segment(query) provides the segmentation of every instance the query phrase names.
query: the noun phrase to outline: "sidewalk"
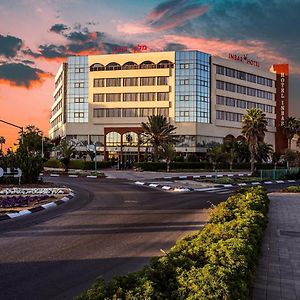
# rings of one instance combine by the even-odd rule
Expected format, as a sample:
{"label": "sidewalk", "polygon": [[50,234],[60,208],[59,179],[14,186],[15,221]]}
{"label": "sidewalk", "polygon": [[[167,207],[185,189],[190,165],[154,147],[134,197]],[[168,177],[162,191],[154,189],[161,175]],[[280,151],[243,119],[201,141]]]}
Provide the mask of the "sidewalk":
{"label": "sidewalk", "polygon": [[287,194],[273,193],[269,195],[271,201],[268,215],[269,219],[269,223],[264,237],[262,253],[257,270],[256,280],[253,291],[253,300],[275,300],[300,299],[300,194]]}

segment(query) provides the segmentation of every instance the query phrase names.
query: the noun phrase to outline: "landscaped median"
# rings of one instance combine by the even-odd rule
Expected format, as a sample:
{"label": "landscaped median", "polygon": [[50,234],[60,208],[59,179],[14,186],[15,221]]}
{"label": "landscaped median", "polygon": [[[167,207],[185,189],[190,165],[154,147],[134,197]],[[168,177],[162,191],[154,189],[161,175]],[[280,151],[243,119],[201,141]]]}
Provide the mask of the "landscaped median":
{"label": "landscaped median", "polygon": [[40,185],[39,187],[16,187],[12,186],[0,188],[0,220],[4,220],[21,216],[28,214],[51,207],[59,205],[69,200],[74,195],[70,189],[65,187],[61,187],[45,186]]}
{"label": "landscaped median", "polygon": [[210,220],[206,226],[199,232],[178,241],[174,247],[162,257],[153,258],[148,266],[137,272],[131,273],[126,276],[116,277],[106,284],[100,277],[91,288],[77,298],[81,300],[104,299],[193,299],[197,300],[218,299],[249,299],[251,285],[255,277],[256,266],[267,221],[267,214],[269,202],[265,188],[258,186],[241,190],[213,209]]}

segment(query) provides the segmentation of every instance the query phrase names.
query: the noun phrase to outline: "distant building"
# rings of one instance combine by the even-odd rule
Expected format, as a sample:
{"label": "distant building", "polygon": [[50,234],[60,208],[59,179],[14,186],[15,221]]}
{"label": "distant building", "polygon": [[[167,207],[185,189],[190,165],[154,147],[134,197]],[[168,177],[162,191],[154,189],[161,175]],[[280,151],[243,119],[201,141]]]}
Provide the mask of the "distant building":
{"label": "distant building", "polygon": [[[140,124],[147,121],[147,117],[156,114],[163,114],[177,127],[176,132],[179,141],[176,146],[176,151],[184,153],[194,153],[205,152],[208,147],[214,143],[222,143],[225,137],[232,137],[236,138],[241,136],[241,120],[247,109],[256,107],[261,109],[266,113],[268,128],[265,139],[281,152],[286,142],[283,136],[277,136],[283,108],[285,118],[288,114],[287,75],[289,70],[285,69],[284,85],[285,93],[282,93],[283,70],[277,64],[272,71],[260,70],[257,63],[244,57],[233,56],[228,60],[197,51],[171,51],[165,52],[114,54],[69,57],[67,62],[62,64],[55,78],[54,102],[52,106],[51,126],[49,138],[63,137],[77,144],[78,149],[85,150],[87,145],[95,144],[103,159],[119,156],[139,160],[149,149],[138,140],[141,132]],[[278,137],[281,141],[276,143]]]}

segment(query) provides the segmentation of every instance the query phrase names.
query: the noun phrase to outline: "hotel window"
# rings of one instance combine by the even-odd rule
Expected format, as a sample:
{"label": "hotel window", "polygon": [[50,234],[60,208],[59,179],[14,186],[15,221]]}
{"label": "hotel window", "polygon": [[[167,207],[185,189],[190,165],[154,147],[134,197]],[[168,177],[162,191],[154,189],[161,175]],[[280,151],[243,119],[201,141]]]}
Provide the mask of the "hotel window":
{"label": "hotel window", "polygon": [[251,88],[247,87],[247,95],[251,96],[256,97],[256,89]]}
{"label": "hotel window", "polygon": [[245,109],[247,105],[247,102],[243,100],[236,99],[236,105],[237,107]]}
{"label": "hotel window", "polygon": [[84,118],[84,113],[82,112],[74,112],[74,117],[77,118]]}
{"label": "hotel window", "polygon": [[200,85],[203,86],[208,87],[208,81],[202,80],[200,80]]}
{"label": "hotel window", "polygon": [[141,108],[140,111],[140,117],[146,117],[151,116],[155,114],[155,109],[153,108]]}
{"label": "hotel window", "polygon": [[190,96],[188,95],[180,95],[179,98],[180,101],[189,101],[190,100]]}
{"label": "hotel window", "polygon": [[244,94],[246,95],[247,91],[246,87],[244,86],[237,85],[237,93]]}
{"label": "hotel window", "polygon": [[275,120],[270,118],[266,118],[267,122],[267,126],[275,127]]}
{"label": "hotel window", "polygon": [[225,82],[217,80],[216,85],[217,89],[219,89],[224,90],[225,84]]}
{"label": "hotel window", "polygon": [[106,94],[100,93],[96,93],[98,94],[93,94],[93,102],[104,102],[104,95]]}
{"label": "hotel window", "polygon": [[180,113],[180,117],[189,117],[189,111],[181,111]]}
{"label": "hotel window", "polygon": [[141,93],[140,96],[140,101],[155,101],[155,93]]}
{"label": "hotel window", "polygon": [[138,86],[138,78],[134,77],[132,78],[124,78],[123,81],[123,86]]}
{"label": "hotel window", "polygon": [[267,86],[272,87],[273,85],[273,81],[271,79],[267,79]]}
{"label": "hotel window", "polygon": [[217,95],[216,99],[216,103],[220,105],[224,105],[225,101],[224,102],[225,98],[226,97]]}
{"label": "hotel window", "polygon": [[256,108],[258,108],[262,110],[262,111],[266,111],[265,104],[257,103],[256,106]]}
{"label": "hotel window", "polygon": [[75,82],[74,85],[75,88],[80,88],[84,87],[84,82]]}
{"label": "hotel window", "polygon": [[138,93],[124,93],[123,96],[123,101],[138,101]]}
{"label": "hotel window", "polygon": [[230,77],[235,78],[235,70],[230,68],[226,68],[226,76]]}
{"label": "hotel window", "polygon": [[77,103],[84,103],[84,98],[82,97],[76,97],[75,99],[74,97],[74,102]]}
{"label": "hotel window", "polygon": [[222,66],[217,65],[216,68],[216,73],[222,75],[226,74],[225,73],[225,68]]}
{"label": "hotel window", "polygon": [[235,99],[233,98],[226,97],[226,103],[225,101],[227,107],[228,106],[233,106],[234,108],[235,104]]}
{"label": "hotel window", "polygon": [[123,109],[122,116],[125,117],[138,117],[138,109],[134,108],[125,108],[127,109]]}
{"label": "hotel window", "polygon": [[146,86],[155,85],[155,77],[141,77],[140,80],[140,85],[142,86]]}
{"label": "hotel window", "polygon": [[106,94],[106,102],[116,102],[121,101],[121,94],[113,93],[109,93],[111,94]]}
{"label": "hotel window", "polygon": [[225,84],[225,88],[227,91],[234,92],[236,91],[236,85],[231,83],[226,82]]}
{"label": "hotel window", "polygon": [[169,108],[158,108],[157,110],[157,114],[160,115],[167,117],[169,117]]}
{"label": "hotel window", "polygon": [[256,107],[256,103],[249,101],[247,101],[247,109],[251,109]]}
{"label": "hotel window", "polygon": [[236,71],[236,78],[237,78],[241,80],[246,80],[246,73],[241,71]]}
{"label": "hotel window", "polygon": [[121,86],[121,78],[107,78],[106,81],[106,87],[112,87]]}
{"label": "hotel window", "polygon": [[209,66],[207,65],[200,64],[200,70],[207,71],[209,71]]}
{"label": "hotel window", "polygon": [[183,64],[180,64],[180,69],[188,69],[189,68],[189,64],[185,64],[187,63]]}
{"label": "hotel window", "polygon": [[266,105],[266,111],[269,113],[273,113],[273,107],[269,105]]}
{"label": "hotel window", "polygon": [[168,85],[168,77],[167,76],[163,76],[161,77],[157,77],[157,85]]}
{"label": "hotel window", "polygon": [[94,109],[93,110],[93,117],[96,118],[105,117],[105,109],[103,108],[96,108]]}
{"label": "hotel window", "polygon": [[179,79],[179,84],[182,85],[188,85],[189,83],[189,79],[181,79],[180,81]]}
{"label": "hotel window", "polygon": [[117,108],[110,108],[106,109],[106,117],[121,117],[121,109]]}
{"label": "hotel window", "polygon": [[102,78],[98,78],[94,79],[94,85],[92,86],[97,87],[104,87],[104,79]]}
{"label": "hotel window", "polygon": [[257,83],[262,85],[266,85],[266,79],[264,77],[258,76],[257,77]]}
{"label": "hotel window", "polygon": [[248,74],[247,72],[247,81],[251,82],[256,83],[256,75]]}
{"label": "hotel window", "polygon": [[75,68],[75,73],[84,73],[84,68]]}
{"label": "hotel window", "polygon": [[165,92],[158,92],[157,95],[157,101],[169,101],[169,93]]}

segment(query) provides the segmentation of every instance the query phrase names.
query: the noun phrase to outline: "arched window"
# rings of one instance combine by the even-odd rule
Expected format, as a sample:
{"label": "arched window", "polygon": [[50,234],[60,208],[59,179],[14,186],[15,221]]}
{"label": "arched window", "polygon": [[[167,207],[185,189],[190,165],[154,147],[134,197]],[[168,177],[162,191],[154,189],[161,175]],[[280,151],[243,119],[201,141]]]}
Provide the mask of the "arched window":
{"label": "arched window", "polygon": [[105,68],[102,64],[98,63],[96,63],[90,66],[90,70],[91,72],[94,71],[101,71],[105,69]]}
{"label": "arched window", "polygon": [[121,145],[121,137],[120,133],[114,132],[109,132],[106,136],[106,146],[111,147],[120,147]]}
{"label": "arched window", "polygon": [[138,138],[139,138],[137,133],[133,132],[127,132],[123,134],[123,146],[130,147],[132,146],[133,147],[138,145]]}
{"label": "arched window", "polygon": [[140,64],[140,69],[152,69],[156,68],[156,65],[151,61],[145,61]]}
{"label": "arched window", "polygon": [[115,62],[111,62],[113,63],[108,63],[110,64],[106,65],[105,69],[108,70],[121,70],[121,65]]}
{"label": "arched window", "polygon": [[157,65],[157,68],[173,68],[174,66],[174,65],[171,61],[167,60],[162,60],[164,61],[160,61]]}
{"label": "arched window", "polygon": [[138,65],[136,63],[129,61],[131,62],[126,62],[124,65],[123,63],[122,70],[137,69],[138,69]]}

